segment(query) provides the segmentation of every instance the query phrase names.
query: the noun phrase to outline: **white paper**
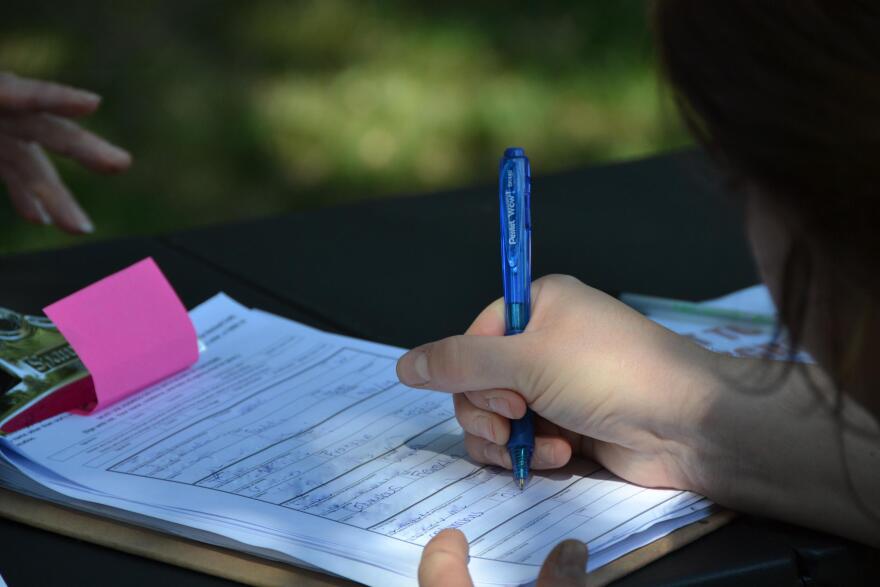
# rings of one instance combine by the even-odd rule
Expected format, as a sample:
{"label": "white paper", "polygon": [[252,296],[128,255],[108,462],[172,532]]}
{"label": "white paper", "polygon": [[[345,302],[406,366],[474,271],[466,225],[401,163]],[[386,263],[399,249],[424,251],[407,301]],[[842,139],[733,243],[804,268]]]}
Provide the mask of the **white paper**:
{"label": "white paper", "polygon": [[703,302],[704,305],[719,308],[748,313],[768,315],[775,315],[777,311],[766,285],[758,284],[715,299]]}
{"label": "white paper", "polygon": [[[812,363],[813,359],[803,350],[793,350],[784,331],[778,332],[775,326],[728,321],[720,318],[711,323],[707,323],[707,317],[695,320],[684,314],[678,317],[652,315],[648,312],[648,317],[665,327],[692,340],[698,344],[713,351],[743,358],[749,358]],[[746,313],[774,316],[777,310],[765,285],[756,285],[703,303],[703,305]]]}
{"label": "white paper", "polygon": [[1,446],[6,459],[35,480],[69,497],[114,507],[216,534],[368,584],[413,585],[423,545],[442,528],[457,527],[471,540],[471,571],[478,585],[516,585],[534,580],[547,553],[559,541],[573,537],[589,543],[591,569],[711,512],[710,503],[689,492],[647,489],[624,482],[595,465],[582,462],[559,471],[535,475],[522,493],[506,471],[467,460],[450,395],[407,388],[398,382],[394,365],[403,350],[325,333],[245,308],[221,294],[190,312],[205,350],[192,368],[97,414],[86,416],[63,415],[10,436]]}

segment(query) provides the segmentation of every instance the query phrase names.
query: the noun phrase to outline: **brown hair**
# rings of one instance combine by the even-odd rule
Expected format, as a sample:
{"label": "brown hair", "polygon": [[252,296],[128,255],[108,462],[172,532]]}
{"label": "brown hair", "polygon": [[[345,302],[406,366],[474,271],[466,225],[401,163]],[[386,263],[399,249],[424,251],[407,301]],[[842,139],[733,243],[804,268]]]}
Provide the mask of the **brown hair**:
{"label": "brown hair", "polygon": [[[664,73],[672,85],[677,104],[689,129],[729,175],[754,185],[779,208],[789,212],[795,229],[783,276],[781,316],[795,341],[799,340],[817,263],[822,263],[824,279],[847,283],[864,293],[869,305],[880,296],[880,274],[877,270],[880,230],[880,1],[865,0],[654,0],[651,6],[657,44]],[[838,379],[850,353],[845,344],[847,337],[834,318],[825,321],[828,340],[839,341],[828,366]]]}

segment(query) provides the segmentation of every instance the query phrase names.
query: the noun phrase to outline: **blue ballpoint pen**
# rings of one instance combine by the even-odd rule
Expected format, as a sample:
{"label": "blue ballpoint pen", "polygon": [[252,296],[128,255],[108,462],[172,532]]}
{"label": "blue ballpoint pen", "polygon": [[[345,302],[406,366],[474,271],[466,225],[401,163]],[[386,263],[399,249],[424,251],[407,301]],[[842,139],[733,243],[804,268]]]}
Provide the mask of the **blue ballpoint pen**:
{"label": "blue ballpoint pen", "polygon": [[[531,250],[530,185],[530,164],[522,148],[507,148],[500,163],[499,184],[502,266],[504,287],[506,336],[524,332],[530,316]],[[529,475],[529,467],[534,447],[534,436],[533,413],[529,408],[523,418],[511,421],[511,429],[508,447],[512,463],[514,480],[522,491]]]}

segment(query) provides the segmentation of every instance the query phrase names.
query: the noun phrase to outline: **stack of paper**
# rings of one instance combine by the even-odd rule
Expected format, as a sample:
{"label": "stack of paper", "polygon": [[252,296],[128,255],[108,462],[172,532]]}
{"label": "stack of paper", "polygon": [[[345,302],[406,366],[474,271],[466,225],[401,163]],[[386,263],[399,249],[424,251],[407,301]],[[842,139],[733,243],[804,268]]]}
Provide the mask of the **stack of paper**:
{"label": "stack of paper", "polygon": [[711,502],[686,491],[647,489],[627,483],[592,463],[579,462],[561,471],[537,474],[521,493],[507,471],[469,461],[449,395],[406,388],[396,379],[395,364],[403,350],[325,333],[243,306],[220,294],[193,310],[190,315],[205,348],[195,366],[91,416],[63,415],[13,434],[1,441],[0,485],[85,510],[298,565],[316,568],[369,584],[413,585],[423,544],[445,527],[461,528],[471,543],[470,571],[478,585],[514,585],[534,580],[547,553],[561,540],[574,537],[589,544],[589,569],[596,568],[711,513]]}

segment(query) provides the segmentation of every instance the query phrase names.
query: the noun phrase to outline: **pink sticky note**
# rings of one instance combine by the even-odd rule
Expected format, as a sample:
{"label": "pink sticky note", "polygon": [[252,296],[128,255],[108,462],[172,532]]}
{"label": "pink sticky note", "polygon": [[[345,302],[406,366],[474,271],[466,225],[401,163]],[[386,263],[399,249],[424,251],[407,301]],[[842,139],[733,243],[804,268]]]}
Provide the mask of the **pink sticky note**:
{"label": "pink sticky note", "polygon": [[46,307],[44,311],[72,346],[92,376],[96,398],[95,407],[104,407],[195,363],[198,358],[198,346],[196,333],[184,306],[152,258],[147,258]]}

